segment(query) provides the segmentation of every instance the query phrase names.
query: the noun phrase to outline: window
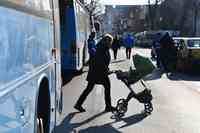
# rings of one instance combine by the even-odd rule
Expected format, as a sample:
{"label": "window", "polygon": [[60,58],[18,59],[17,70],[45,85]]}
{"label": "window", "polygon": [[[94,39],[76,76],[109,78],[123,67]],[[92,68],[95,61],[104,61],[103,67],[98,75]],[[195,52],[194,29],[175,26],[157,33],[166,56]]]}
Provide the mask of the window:
{"label": "window", "polygon": [[7,30],[2,26],[0,26],[0,30],[2,34],[3,33],[2,35],[1,33],[0,40],[0,60],[2,58],[6,58],[6,57],[8,53],[8,33],[7,35],[5,31]]}
{"label": "window", "polygon": [[200,46],[200,40],[189,40],[188,43],[188,47],[192,47],[199,48]]}
{"label": "window", "polygon": [[46,11],[51,11],[50,5],[50,1],[52,0],[7,0],[8,2],[13,3],[17,5],[33,9],[37,11],[43,11],[48,12]]}

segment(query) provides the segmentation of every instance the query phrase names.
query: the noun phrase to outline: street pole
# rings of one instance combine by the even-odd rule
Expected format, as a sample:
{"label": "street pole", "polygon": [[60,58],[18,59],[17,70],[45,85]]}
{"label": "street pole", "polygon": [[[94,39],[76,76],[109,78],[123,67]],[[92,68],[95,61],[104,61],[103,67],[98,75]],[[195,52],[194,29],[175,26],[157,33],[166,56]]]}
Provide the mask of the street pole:
{"label": "street pole", "polygon": [[193,36],[196,36],[196,32],[197,24],[196,26],[197,22],[197,7],[195,3],[194,8],[195,6],[194,11],[194,17],[193,30]]}
{"label": "street pole", "polygon": [[195,1],[197,2],[194,2],[194,21],[193,26],[194,24],[193,29],[193,36],[196,36],[197,34],[197,23],[198,15],[198,11],[200,6],[200,2],[199,1]]}
{"label": "street pole", "polygon": [[150,30],[154,29],[152,27],[152,24],[153,26],[152,21],[151,8],[151,2],[152,1],[148,0],[148,16],[149,26],[149,30]]}

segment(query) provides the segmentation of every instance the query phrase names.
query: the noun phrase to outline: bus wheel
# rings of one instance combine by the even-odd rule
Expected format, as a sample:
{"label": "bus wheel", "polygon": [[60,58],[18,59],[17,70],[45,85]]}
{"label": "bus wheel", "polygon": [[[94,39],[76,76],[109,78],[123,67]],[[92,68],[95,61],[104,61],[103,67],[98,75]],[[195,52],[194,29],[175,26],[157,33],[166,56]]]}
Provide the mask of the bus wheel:
{"label": "bus wheel", "polygon": [[44,133],[44,127],[42,118],[39,118],[38,116],[37,121],[37,133]]}

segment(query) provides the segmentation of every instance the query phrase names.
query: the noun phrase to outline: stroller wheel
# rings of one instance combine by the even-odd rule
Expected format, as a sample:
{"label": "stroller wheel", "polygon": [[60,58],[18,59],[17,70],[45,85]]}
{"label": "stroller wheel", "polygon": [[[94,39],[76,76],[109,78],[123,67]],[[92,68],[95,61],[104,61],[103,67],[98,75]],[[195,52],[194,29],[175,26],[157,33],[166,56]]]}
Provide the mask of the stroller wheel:
{"label": "stroller wheel", "polygon": [[152,110],[153,112],[153,108],[152,103],[146,103],[144,104],[145,112],[145,113],[149,114],[147,115],[151,114]]}
{"label": "stroller wheel", "polygon": [[127,112],[127,106],[125,104],[121,103],[117,105],[117,110],[118,112],[123,114]]}
{"label": "stroller wheel", "polygon": [[128,105],[125,99],[119,99],[117,103],[117,107],[116,108],[118,116],[123,116],[127,111],[127,105]]}

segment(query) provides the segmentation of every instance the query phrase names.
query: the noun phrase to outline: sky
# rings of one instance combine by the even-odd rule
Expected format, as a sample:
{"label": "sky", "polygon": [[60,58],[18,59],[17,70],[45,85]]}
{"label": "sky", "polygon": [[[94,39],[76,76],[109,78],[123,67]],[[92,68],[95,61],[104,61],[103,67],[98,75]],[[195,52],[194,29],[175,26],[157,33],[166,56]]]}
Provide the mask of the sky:
{"label": "sky", "polygon": [[101,0],[102,3],[106,5],[143,5],[148,4],[148,0]]}

